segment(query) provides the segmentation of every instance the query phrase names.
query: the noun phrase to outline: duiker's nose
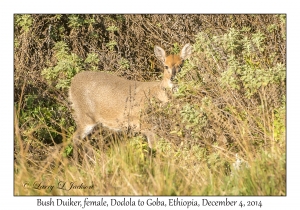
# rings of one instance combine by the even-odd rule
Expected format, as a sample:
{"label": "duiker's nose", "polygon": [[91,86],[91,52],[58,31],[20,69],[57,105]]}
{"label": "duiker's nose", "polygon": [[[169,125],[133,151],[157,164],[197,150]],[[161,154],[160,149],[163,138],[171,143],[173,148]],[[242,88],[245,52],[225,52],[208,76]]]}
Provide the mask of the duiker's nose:
{"label": "duiker's nose", "polygon": [[175,77],[177,72],[176,71],[176,67],[173,67],[172,70],[171,81],[173,81]]}

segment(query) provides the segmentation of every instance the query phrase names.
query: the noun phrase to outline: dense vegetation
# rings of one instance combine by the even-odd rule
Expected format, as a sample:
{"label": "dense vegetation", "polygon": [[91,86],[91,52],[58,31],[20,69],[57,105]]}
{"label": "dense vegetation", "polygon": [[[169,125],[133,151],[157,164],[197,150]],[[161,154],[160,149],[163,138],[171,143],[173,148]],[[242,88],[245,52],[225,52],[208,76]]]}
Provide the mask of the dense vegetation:
{"label": "dense vegetation", "polygon": [[[34,15],[24,14],[14,16],[14,113],[15,195],[204,195],[286,195],[286,57],[286,15]],[[106,71],[128,79],[142,81],[152,81],[161,79],[162,66],[155,57],[153,51],[154,44],[160,46],[170,53],[177,53],[185,43],[192,43],[194,51],[192,57],[186,61],[180,73],[177,77],[179,89],[166,106],[161,106],[155,101],[151,101],[145,113],[145,120],[152,124],[159,140],[154,151],[149,151],[145,138],[139,134],[113,132],[99,126],[90,137],[96,157],[88,163],[77,163],[72,160],[72,135],[76,128],[68,101],[68,88],[72,77],[79,72],[87,70]],[[65,191],[57,188],[50,190],[24,187],[24,182],[32,183],[41,182],[47,185],[56,185],[60,180],[98,186],[92,189]]]}

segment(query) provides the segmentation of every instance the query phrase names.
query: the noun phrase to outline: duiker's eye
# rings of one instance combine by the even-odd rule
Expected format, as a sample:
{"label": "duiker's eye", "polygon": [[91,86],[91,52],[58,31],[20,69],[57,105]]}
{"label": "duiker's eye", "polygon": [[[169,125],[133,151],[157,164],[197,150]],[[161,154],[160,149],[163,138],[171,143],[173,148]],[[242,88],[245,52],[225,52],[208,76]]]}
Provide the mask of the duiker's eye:
{"label": "duiker's eye", "polygon": [[165,69],[168,69],[168,66],[164,66]]}

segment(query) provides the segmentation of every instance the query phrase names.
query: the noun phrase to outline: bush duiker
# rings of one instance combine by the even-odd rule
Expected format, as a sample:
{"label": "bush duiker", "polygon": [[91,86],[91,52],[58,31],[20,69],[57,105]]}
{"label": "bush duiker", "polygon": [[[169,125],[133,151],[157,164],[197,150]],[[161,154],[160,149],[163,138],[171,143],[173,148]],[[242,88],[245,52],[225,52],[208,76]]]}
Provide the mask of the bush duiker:
{"label": "bush duiker", "polygon": [[81,140],[87,136],[98,123],[103,126],[117,131],[130,128],[135,132],[140,132],[147,137],[149,147],[151,148],[155,140],[155,136],[148,124],[142,124],[140,120],[141,111],[145,108],[145,102],[151,98],[155,98],[165,104],[169,99],[165,90],[174,88],[172,81],[179,70],[184,60],[191,56],[192,48],[191,44],[186,44],[182,49],[179,55],[171,55],[167,56],[164,50],[156,45],[154,49],[155,56],[164,64],[164,71],[163,80],[158,82],[141,82],[128,80],[107,73],[101,72],[84,71],[78,74],[72,79],[69,93],[69,97],[74,112],[74,116],[77,126],[77,130],[74,134],[73,138],[74,146],[73,153],[77,159],[77,146]]}

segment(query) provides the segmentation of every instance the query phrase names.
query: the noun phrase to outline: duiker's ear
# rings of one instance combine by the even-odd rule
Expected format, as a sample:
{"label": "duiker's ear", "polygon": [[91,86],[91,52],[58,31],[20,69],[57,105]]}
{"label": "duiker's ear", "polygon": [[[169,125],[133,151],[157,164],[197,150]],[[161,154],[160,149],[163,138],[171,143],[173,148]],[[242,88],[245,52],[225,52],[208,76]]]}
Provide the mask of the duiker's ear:
{"label": "duiker's ear", "polygon": [[162,62],[164,63],[165,62],[165,58],[166,56],[165,52],[161,47],[155,46],[154,49],[155,56]]}
{"label": "duiker's ear", "polygon": [[189,43],[185,45],[182,49],[180,55],[180,57],[184,60],[188,58],[189,58],[192,53],[192,47]]}

